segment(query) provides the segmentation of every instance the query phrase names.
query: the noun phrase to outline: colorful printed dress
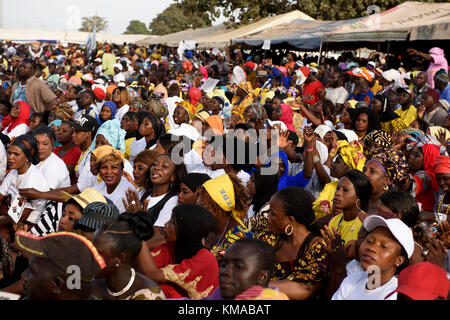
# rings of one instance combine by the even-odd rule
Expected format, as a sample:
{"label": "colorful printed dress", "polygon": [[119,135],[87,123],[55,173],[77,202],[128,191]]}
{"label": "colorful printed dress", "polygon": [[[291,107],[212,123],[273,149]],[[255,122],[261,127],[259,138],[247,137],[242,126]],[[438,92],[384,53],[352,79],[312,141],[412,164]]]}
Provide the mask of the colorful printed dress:
{"label": "colorful printed dress", "polygon": [[[312,233],[307,236],[301,249],[300,249],[296,260],[279,262],[277,261],[273,272],[272,273],[271,280],[289,280],[302,283],[309,283],[311,284],[320,282],[328,277],[328,268],[329,258],[326,249],[325,240],[315,241],[309,246],[310,241],[316,236]],[[280,240],[280,236],[269,232],[258,234],[255,238],[266,242],[276,248],[277,244]]]}
{"label": "colorful printed dress", "polygon": [[217,260],[211,252],[205,248],[201,249],[191,258],[182,260],[179,264],[175,264],[175,243],[166,243],[152,250],[151,253],[158,268],[162,270],[165,278],[170,283],[161,283],[159,284],[164,293],[167,298],[177,298],[188,297],[192,299],[200,299],[209,296],[219,285],[218,280],[219,272]]}
{"label": "colorful printed dress", "polygon": [[251,232],[247,229],[240,225],[239,225],[229,230],[219,243],[211,249],[211,253],[215,256],[217,260],[220,260],[229,246],[236,241],[240,239],[247,238],[253,238],[253,233]]}

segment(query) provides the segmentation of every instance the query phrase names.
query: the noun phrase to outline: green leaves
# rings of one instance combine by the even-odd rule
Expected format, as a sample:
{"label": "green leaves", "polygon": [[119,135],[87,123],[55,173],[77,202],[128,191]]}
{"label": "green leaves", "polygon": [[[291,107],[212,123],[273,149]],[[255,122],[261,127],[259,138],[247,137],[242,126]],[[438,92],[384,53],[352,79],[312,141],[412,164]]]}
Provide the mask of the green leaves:
{"label": "green leaves", "polygon": [[164,35],[185,30],[191,28],[199,28],[211,26],[211,19],[206,11],[200,11],[195,4],[196,1],[192,0],[187,0],[186,8],[195,8],[190,10],[188,9],[184,10],[181,4],[176,3],[171,5],[161,13],[154,19],[152,21],[149,26],[150,34],[155,35]]}
{"label": "green leaves", "polygon": [[124,34],[148,34],[150,33],[146,26],[146,24],[138,20],[133,20],[131,21],[130,21],[128,26]]}
{"label": "green leaves", "polygon": [[[94,21],[94,17],[83,17],[82,20],[82,25],[80,29],[79,27],[79,31],[86,32],[91,32],[93,29]],[[96,16],[95,18],[96,32],[99,32],[108,28],[108,21],[104,18]]]}
{"label": "green leaves", "polygon": [[[175,0],[185,15],[191,17],[197,15],[202,15],[207,17],[210,24],[220,18],[221,14],[228,20],[224,24],[235,27],[241,24],[247,24],[271,16],[287,13],[294,10],[299,10],[312,17],[319,20],[340,20],[361,17],[367,15],[367,8],[372,5],[378,5],[382,12],[401,4],[404,0]],[[432,2],[445,2],[449,0],[435,0]]]}

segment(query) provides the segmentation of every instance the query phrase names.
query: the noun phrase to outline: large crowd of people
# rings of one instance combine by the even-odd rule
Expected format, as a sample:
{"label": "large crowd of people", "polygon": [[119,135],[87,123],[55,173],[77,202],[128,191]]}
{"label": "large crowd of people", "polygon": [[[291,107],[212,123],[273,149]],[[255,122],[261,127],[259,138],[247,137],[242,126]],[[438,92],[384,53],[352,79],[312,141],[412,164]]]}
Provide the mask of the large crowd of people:
{"label": "large crowd of people", "polygon": [[[96,49],[88,53],[82,44],[17,43],[7,41],[0,44],[0,117],[2,129],[0,136],[0,250],[1,264],[0,295],[31,300],[162,300],[166,299],[205,300],[448,300],[450,285],[450,221],[450,91],[448,63],[443,50],[435,46],[425,53],[411,48],[395,54],[373,53],[366,59],[344,51],[337,59],[284,50],[245,49],[240,46],[186,50],[161,46],[98,43]],[[80,279],[73,279],[73,269],[79,270]]]}

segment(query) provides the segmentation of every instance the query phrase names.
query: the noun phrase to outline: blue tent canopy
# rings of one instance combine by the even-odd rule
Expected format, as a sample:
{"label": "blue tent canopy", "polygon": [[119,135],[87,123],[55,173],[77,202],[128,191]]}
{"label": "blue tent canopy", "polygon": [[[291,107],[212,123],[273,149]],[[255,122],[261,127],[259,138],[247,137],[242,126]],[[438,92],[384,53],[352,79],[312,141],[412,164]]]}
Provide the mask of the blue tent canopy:
{"label": "blue tent canopy", "polygon": [[322,39],[323,34],[335,30],[345,24],[356,22],[363,18],[357,18],[355,19],[336,21],[321,21],[297,20],[257,33],[245,37],[231,40],[234,43],[243,43],[250,46],[259,47],[263,44],[265,40],[270,40],[271,45],[275,45],[286,44],[294,47],[298,49],[309,50],[319,49]]}

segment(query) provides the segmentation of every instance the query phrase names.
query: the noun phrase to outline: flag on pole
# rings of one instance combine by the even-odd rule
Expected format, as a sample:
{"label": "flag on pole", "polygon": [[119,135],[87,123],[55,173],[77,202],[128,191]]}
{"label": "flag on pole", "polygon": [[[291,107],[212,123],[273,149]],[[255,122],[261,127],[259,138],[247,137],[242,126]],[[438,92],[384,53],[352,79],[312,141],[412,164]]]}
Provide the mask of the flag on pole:
{"label": "flag on pole", "polygon": [[90,56],[93,50],[96,49],[96,17],[94,17],[93,24],[93,28],[92,32],[88,35],[88,38],[86,44],[86,50],[88,54],[88,56]]}

